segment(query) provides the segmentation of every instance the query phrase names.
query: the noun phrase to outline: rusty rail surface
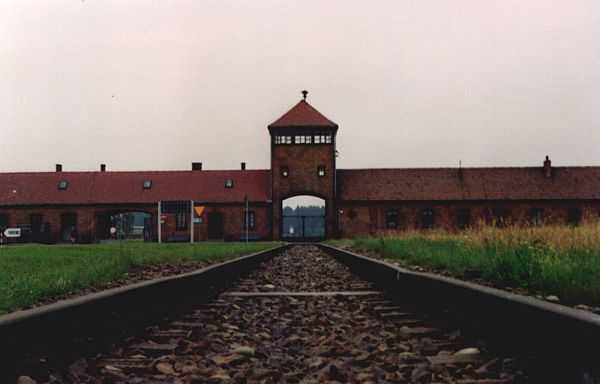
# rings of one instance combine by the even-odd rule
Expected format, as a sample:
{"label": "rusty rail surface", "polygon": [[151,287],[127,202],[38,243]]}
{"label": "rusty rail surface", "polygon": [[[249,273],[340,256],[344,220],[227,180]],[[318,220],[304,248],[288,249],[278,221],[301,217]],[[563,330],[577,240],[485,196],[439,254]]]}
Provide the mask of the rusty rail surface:
{"label": "rusty rail surface", "polygon": [[447,315],[476,332],[490,338],[498,348],[509,350],[517,349],[543,356],[545,361],[582,368],[600,368],[600,316],[592,313],[489,287],[435,274],[412,271],[387,262],[371,258],[321,243],[320,248],[351,268],[353,272],[379,284],[388,292],[396,297],[407,299],[429,311],[434,311],[438,308],[451,308]]}
{"label": "rusty rail surface", "polygon": [[[210,299],[221,289],[230,285],[236,280],[262,262],[287,249],[290,245],[284,245],[213,265],[185,274],[159,278],[69,299],[31,309],[0,316],[0,365],[7,367],[15,366],[25,356],[34,355],[41,351],[55,353],[66,352],[76,344],[95,339],[96,343],[107,344],[116,338],[134,332],[145,324],[170,313],[185,309],[191,301],[197,302]],[[7,373],[5,369],[0,375]]]}

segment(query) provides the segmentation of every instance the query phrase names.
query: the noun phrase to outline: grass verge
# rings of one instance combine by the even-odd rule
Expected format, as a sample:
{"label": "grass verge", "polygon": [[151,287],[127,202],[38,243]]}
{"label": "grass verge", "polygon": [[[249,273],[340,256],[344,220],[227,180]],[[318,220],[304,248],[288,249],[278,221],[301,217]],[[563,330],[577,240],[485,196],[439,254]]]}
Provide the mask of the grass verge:
{"label": "grass verge", "polygon": [[600,223],[590,223],[577,227],[534,227],[530,228],[516,227],[498,229],[486,227],[455,234],[441,232],[419,233],[415,232],[390,234],[381,237],[334,241],[333,245],[346,247],[359,251],[368,251],[389,259],[394,259],[405,265],[416,265],[448,273],[459,278],[482,279],[498,287],[521,288],[533,293],[558,295],[562,302],[573,304],[585,303],[591,305],[600,305]]}
{"label": "grass verge", "polygon": [[278,244],[269,242],[238,243],[206,242],[194,244],[173,243],[161,244],[130,241],[113,243],[84,245],[13,245],[0,249],[0,314],[34,304],[46,298],[60,295],[118,279],[133,268],[154,264],[169,263],[179,263],[191,261],[218,261],[271,248]]}

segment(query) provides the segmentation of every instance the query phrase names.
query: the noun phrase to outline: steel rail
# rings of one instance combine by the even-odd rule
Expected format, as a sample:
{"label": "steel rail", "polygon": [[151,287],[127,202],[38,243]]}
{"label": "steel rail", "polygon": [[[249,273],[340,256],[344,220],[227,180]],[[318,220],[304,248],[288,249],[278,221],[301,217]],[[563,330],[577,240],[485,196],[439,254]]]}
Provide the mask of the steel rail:
{"label": "steel rail", "polygon": [[51,304],[0,316],[0,365],[10,369],[0,369],[0,376],[10,373],[23,358],[34,356],[41,351],[50,355],[67,353],[74,343],[80,343],[84,340],[96,339],[96,343],[106,344],[115,338],[134,332],[144,325],[185,308],[192,300],[196,303],[208,300],[219,291],[266,260],[287,249],[291,245],[284,245],[209,266],[193,272],[150,280],[64,300]]}
{"label": "steel rail", "polygon": [[419,306],[424,310],[434,311],[440,308],[451,308],[445,314],[478,334],[484,335],[500,349],[509,350],[517,350],[542,356],[546,363],[568,365],[582,370],[600,368],[600,316],[596,314],[481,285],[431,273],[413,271],[389,263],[323,244],[319,244],[320,248],[333,257],[350,267],[353,272],[382,286],[389,293],[400,300],[407,300]]}

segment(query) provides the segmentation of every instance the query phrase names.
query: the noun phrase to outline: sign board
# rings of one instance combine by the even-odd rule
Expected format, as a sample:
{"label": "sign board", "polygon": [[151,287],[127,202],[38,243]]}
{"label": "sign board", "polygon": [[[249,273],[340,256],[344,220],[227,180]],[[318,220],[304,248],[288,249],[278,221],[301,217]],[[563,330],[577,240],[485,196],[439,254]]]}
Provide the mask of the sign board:
{"label": "sign board", "polygon": [[14,238],[21,237],[21,229],[19,228],[7,228],[4,232],[4,236],[8,238]]}
{"label": "sign board", "polygon": [[205,206],[197,206],[193,208],[197,216],[201,217],[203,214],[205,210]]}
{"label": "sign board", "polygon": [[193,223],[196,224],[202,224],[203,222],[203,218],[201,217],[196,217],[193,219]]}

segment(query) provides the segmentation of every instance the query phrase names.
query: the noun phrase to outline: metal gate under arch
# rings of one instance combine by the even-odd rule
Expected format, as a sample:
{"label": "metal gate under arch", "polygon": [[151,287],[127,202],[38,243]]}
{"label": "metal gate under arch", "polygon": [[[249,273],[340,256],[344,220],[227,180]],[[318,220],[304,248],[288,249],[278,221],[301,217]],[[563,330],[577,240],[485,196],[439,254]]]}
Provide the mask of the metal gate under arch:
{"label": "metal gate under arch", "polygon": [[[307,242],[324,240],[326,236],[326,218],[325,199],[310,196],[312,198],[321,200],[322,205],[298,205],[294,208],[288,206],[284,206],[286,200],[294,199],[290,198],[282,201],[282,221],[281,236],[283,240],[288,241]],[[300,198],[307,198],[303,196],[296,196]]]}

